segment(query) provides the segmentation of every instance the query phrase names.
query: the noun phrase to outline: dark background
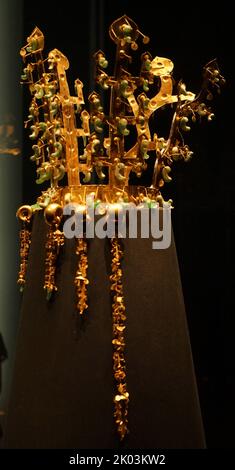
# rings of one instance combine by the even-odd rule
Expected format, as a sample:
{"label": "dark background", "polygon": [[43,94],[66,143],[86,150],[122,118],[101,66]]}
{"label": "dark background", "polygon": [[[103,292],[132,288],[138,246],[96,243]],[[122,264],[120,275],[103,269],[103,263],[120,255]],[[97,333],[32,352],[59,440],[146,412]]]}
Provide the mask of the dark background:
{"label": "dark background", "polygon": [[[216,57],[227,82],[221,94],[213,103],[216,117],[213,122],[194,125],[187,141],[194,153],[191,163],[175,165],[173,182],[162,194],[174,200],[173,223],[186,308],[208,448],[234,448],[233,432],[235,417],[234,316],[234,242],[235,220],[233,183],[235,174],[233,114],[232,108],[234,104],[232,47],[233,37],[232,15],[225,2],[221,4],[195,3],[185,5],[179,2],[173,6],[166,2],[147,1],[143,2],[125,1],[110,2],[104,0],[80,2],[70,1],[62,2],[42,1],[37,6],[33,1],[24,1],[24,43],[36,24],[44,32],[47,52],[56,47],[69,57],[70,65],[69,76],[71,87],[77,75],[83,81],[86,97],[93,85],[92,54],[101,47],[106,52],[110,62],[114,59],[115,48],[108,36],[108,26],[115,19],[125,13],[135,20],[140,29],[152,39],[146,48],[154,55],[170,58],[175,63],[174,75],[177,80],[183,78],[189,90],[196,92],[200,89],[202,68],[207,62]],[[35,183],[35,169],[28,159],[30,149],[26,130],[25,135],[23,169],[23,198],[25,203],[33,202],[39,191]],[[27,116],[28,92],[24,91],[25,116]],[[142,181],[146,184],[150,182],[147,174]],[[164,128],[164,120],[159,125]]]}

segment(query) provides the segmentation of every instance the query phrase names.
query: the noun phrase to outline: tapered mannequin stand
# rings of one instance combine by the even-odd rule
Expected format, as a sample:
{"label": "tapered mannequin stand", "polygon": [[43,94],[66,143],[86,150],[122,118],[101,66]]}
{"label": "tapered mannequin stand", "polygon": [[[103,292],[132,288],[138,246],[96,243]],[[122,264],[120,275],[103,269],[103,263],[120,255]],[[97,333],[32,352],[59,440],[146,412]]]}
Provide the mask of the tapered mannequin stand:
{"label": "tapered mannequin stand", "polygon": [[[14,375],[5,434],[5,448],[116,448],[120,446],[116,433],[113,412],[114,384],[112,370],[112,324],[109,276],[110,272],[110,259],[109,240],[90,239],[88,246],[89,270],[89,311],[75,322],[75,296],[74,277],[76,269],[75,240],[67,240],[60,256],[57,272],[58,291],[53,300],[48,303],[43,289],[46,227],[41,214],[37,214],[34,222],[26,285],[23,297]],[[174,241],[168,249],[153,251],[151,239],[123,239],[124,251],[123,267],[125,299],[127,314],[126,343],[127,381],[130,395],[129,422],[130,433],[123,444],[124,448],[203,448],[205,444],[183,299],[177,259]]]}
{"label": "tapered mannequin stand", "polygon": [[[2,385],[2,363],[6,358],[7,360],[7,353],[6,349],[1,333],[0,334],[0,393],[1,395]],[[2,431],[1,421],[0,424],[0,438],[1,440],[3,434]],[[0,416],[1,418],[2,413],[0,408]]]}

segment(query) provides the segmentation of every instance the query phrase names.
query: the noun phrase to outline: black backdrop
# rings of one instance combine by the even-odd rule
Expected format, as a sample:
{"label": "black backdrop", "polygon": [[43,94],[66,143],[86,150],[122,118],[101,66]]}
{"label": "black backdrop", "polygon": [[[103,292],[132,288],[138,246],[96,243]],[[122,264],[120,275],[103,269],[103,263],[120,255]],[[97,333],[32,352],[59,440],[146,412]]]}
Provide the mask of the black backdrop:
{"label": "black backdrop", "polygon": [[[110,2],[103,0],[81,2],[68,0],[64,2],[42,1],[38,4],[24,0],[24,33],[25,39],[36,24],[46,35],[46,51],[56,47],[64,52],[70,60],[69,76],[71,83],[78,76],[85,84],[85,94],[92,89],[91,61],[93,52],[103,47],[110,59],[115,50],[107,34],[108,25],[116,18],[126,13],[136,21],[142,31],[152,39],[147,48],[155,55],[171,58],[175,64],[175,79],[183,78],[191,91],[198,91],[201,81],[201,71],[204,64],[216,57],[227,82],[222,94],[214,103],[216,118],[211,124],[195,125],[189,137],[194,156],[190,163],[176,166],[174,170],[174,181],[164,193],[174,199],[173,223],[189,326],[208,447],[234,447],[233,428],[235,418],[234,321],[234,244],[235,220],[233,182],[235,174],[235,164],[232,107],[234,103],[232,46],[233,36],[232,15],[225,2],[221,5],[196,2],[188,5],[178,2],[172,6],[166,2],[147,1],[143,2],[125,1]],[[25,203],[34,201],[39,191],[35,183],[35,169],[28,159],[30,148],[25,137],[23,169]],[[25,92],[24,99],[26,116],[28,99]],[[149,180],[148,173],[142,181],[147,184]],[[166,124],[162,120],[161,129]]]}

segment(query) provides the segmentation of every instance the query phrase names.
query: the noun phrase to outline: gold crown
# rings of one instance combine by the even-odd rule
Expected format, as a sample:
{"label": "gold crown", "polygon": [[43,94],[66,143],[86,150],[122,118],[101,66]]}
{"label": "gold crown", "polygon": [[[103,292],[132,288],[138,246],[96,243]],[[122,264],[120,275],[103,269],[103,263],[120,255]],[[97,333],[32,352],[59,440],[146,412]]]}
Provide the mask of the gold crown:
{"label": "gold crown", "polygon": [[[69,65],[67,58],[57,49],[50,51],[47,58],[43,58],[44,40],[43,33],[36,27],[27,39],[27,44],[21,50],[21,56],[26,64],[21,77],[23,83],[28,84],[32,97],[25,126],[30,128],[30,139],[34,140],[33,154],[30,158],[37,166],[37,185],[48,181],[50,186],[48,190],[43,192],[38,201],[42,206],[59,198],[62,202],[71,199],[84,200],[84,195],[95,190],[95,197],[114,202],[146,194],[161,200],[160,190],[164,184],[171,181],[170,171],[173,162],[182,159],[186,161],[190,159],[192,153],[182,136],[190,130],[190,122],[205,117],[211,121],[213,114],[207,104],[213,97],[214,91],[219,91],[224,80],[214,59],[204,67],[202,88],[198,96],[187,90],[185,84],[181,81],[175,85],[172,77],[173,63],[170,59],[158,57],[153,58],[148,51],[141,54],[139,75],[135,76],[129,71],[132,60],[131,54],[136,52],[140,37],[145,45],[149,42],[149,38],[141,33],[136,23],[125,15],[112,23],[109,29],[109,33],[117,48],[116,59],[113,76],[107,73],[108,63],[104,53],[100,50],[94,55],[96,70],[96,81],[100,88],[110,93],[109,114],[105,113],[100,94],[95,91],[88,96],[89,110],[84,108],[83,85],[79,79],[75,80],[75,88],[76,96],[71,96],[66,75]],[[172,107],[172,119],[168,138],[159,137],[149,122],[154,112],[168,104]],[[134,172],[139,178],[152,157],[155,161],[151,188],[129,187],[130,172]],[[67,173],[67,184],[63,182]],[[98,185],[90,184],[98,181]],[[149,90],[152,97],[148,97]],[[64,185],[67,189],[62,191]]]}
{"label": "gold crown", "polygon": [[[187,90],[183,81],[175,85],[172,77],[173,63],[169,59],[157,57],[153,59],[149,52],[142,53],[139,76],[132,75],[128,69],[132,61],[131,53],[138,49],[137,41],[141,38],[145,45],[150,39],[141,33],[135,23],[125,15],[113,23],[109,30],[110,36],[117,46],[115,69],[113,76],[107,74],[108,62],[101,49],[95,55],[96,83],[110,94],[109,114],[105,113],[100,94],[95,91],[88,96],[89,111],[84,108],[83,85],[79,78],[75,82],[76,97],[70,95],[66,74],[69,64],[67,58],[57,49],[52,50],[46,59],[43,58],[44,36],[37,27],[29,37],[26,46],[21,49],[21,55],[26,63],[22,76],[22,82],[28,84],[32,96],[26,127],[30,128],[30,139],[34,140],[32,160],[37,166],[37,184],[49,182],[49,188],[43,192],[34,206],[22,206],[17,212],[22,224],[20,235],[20,253],[21,261],[18,282],[22,290],[25,284],[31,236],[32,215],[35,210],[45,208],[44,214],[48,227],[45,249],[45,267],[44,286],[49,300],[56,289],[56,262],[64,242],[64,233],[59,229],[63,218],[63,207],[68,201],[77,202],[86,221],[86,196],[92,193],[96,203],[103,200],[115,210],[124,202],[142,202],[164,204],[160,191],[165,182],[171,182],[170,170],[173,162],[181,159],[187,161],[192,154],[182,135],[190,130],[189,122],[205,117],[210,120],[213,114],[206,103],[212,99],[214,91],[219,91],[224,81],[214,60],[204,67],[202,91],[197,95]],[[128,431],[128,415],[129,395],[126,376],[125,345],[126,312],[122,276],[121,260],[123,253],[121,244],[116,233],[111,240],[111,263],[110,288],[112,294],[113,346],[113,374],[115,383],[114,416],[120,440],[124,439]],[[76,307],[81,316],[88,309],[89,283],[87,275],[89,253],[86,233],[76,241],[77,267],[74,280],[76,292]],[[154,112],[168,104],[172,107],[172,118],[168,139],[158,136],[149,120]],[[139,177],[146,168],[151,157],[155,160],[152,183],[149,188],[129,185],[130,172],[134,172]],[[151,97],[146,96],[152,87]],[[96,177],[100,184],[93,184]],[[67,174],[67,183],[63,184]]]}

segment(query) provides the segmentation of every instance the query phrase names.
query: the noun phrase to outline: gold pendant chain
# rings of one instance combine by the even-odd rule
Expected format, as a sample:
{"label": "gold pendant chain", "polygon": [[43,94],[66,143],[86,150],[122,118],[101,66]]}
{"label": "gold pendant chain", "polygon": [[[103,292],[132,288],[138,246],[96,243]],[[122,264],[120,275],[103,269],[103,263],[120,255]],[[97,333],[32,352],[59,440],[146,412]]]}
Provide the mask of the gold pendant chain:
{"label": "gold pendant chain", "polygon": [[54,291],[57,291],[56,280],[55,278],[56,274],[56,263],[60,248],[60,247],[64,245],[64,234],[56,227],[50,227],[47,233],[46,249],[45,272],[44,284],[44,288],[47,292],[47,299],[49,300]]}
{"label": "gold pendant chain", "polygon": [[20,291],[23,291],[26,281],[26,275],[28,260],[29,251],[31,242],[31,231],[27,228],[25,227],[25,223],[22,224],[24,224],[23,228],[20,231],[20,257],[21,261],[17,284],[18,283],[20,287]]}
{"label": "gold pendant chain", "polygon": [[117,431],[121,440],[124,439],[128,431],[128,414],[129,394],[127,390],[126,377],[125,343],[124,332],[125,331],[126,311],[124,303],[124,299],[122,277],[121,260],[123,256],[123,252],[118,238],[113,238],[111,241],[111,251],[112,257],[111,266],[112,274],[110,275],[111,287],[110,287],[113,299],[112,308],[113,330],[113,338],[112,342],[113,346],[113,369],[116,386],[116,393],[114,397],[114,416],[117,427]]}
{"label": "gold pendant chain", "polygon": [[24,205],[19,208],[16,214],[18,218],[22,223],[22,227],[20,231],[20,266],[17,283],[19,284],[21,293],[23,291],[26,281],[26,274],[28,262],[29,251],[31,243],[31,230],[30,226],[32,215],[32,210],[30,206]]}
{"label": "gold pendant chain", "polygon": [[81,316],[87,310],[88,306],[87,286],[89,282],[87,278],[88,260],[87,253],[87,240],[84,238],[77,238],[76,253],[78,257],[78,265],[74,282],[76,288],[77,304],[77,308]]}

